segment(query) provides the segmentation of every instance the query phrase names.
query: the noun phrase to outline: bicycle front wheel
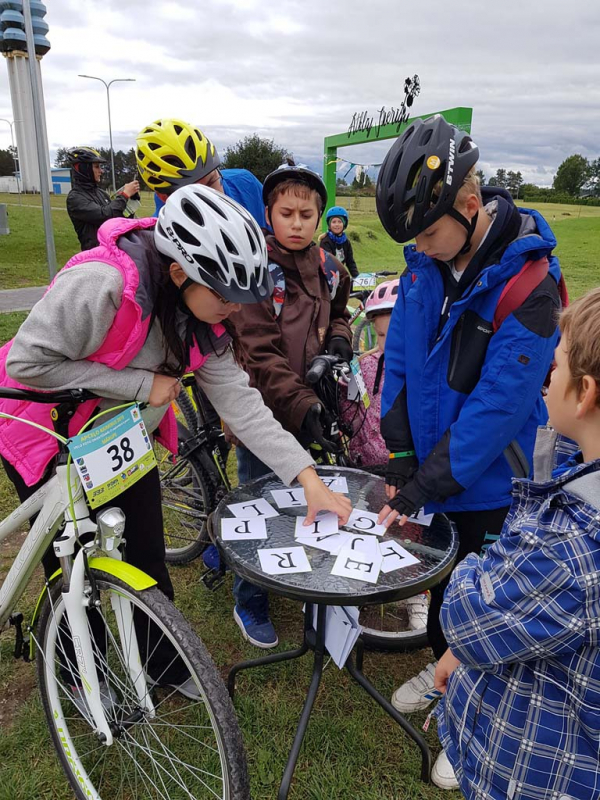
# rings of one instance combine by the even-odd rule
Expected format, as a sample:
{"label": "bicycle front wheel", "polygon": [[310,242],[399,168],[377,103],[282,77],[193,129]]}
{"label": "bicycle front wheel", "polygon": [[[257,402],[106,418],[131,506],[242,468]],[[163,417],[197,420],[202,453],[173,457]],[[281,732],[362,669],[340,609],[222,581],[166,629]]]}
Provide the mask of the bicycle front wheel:
{"label": "bicycle front wheel", "polygon": [[[109,747],[97,737],[75,665],[75,650],[61,593],[62,582],[53,588],[45,604],[37,634],[37,669],[42,702],[55,748],[77,800],[192,800],[249,800],[248,780],[242,740],[228,693],[205,647],[173,604],[156,587],[139,592],[106,573],[93,570],[98,603],[87,613],[103,705],[115,740]],[[135,687],[138,677],[128,665],[134,628],[141,656],[139,670],[144,672],[154,711],[148,711]],[[132,609],[135,624],[126,622],[123,602]],[[186,697],[173,687],[185,687]]]}

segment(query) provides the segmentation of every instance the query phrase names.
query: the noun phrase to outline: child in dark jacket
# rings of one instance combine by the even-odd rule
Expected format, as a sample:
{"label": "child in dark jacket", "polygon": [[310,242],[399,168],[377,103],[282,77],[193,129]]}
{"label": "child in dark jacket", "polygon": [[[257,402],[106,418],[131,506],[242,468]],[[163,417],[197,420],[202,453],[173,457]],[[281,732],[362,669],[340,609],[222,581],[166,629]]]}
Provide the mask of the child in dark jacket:
{"label": "child in dark jacket", "polygon": [[[323,437],[320,401],[304,380],[313,358],[326,351],[348,361],[352,359],[351,334],[346,307],[350,289],[350,278],[336,258],[321,249],[312,241],[327,199],[326,189],[320,177],[307,168],[292,163],[281,167],[266,177],[263,190],[267,219],[274,233],[266,237],[270,271],[274,286],[273,298],[234,313],[231,320],[242,348],[241,359],[254,387],[258,389],[277,420],[305,446],[315,441],[327,448],[329,444]],[[268,596],[263,591],[237,577],[234,583],[235,608],[234,617],[245,638],[257,647],[266,648],[276,646],[278,639],[268,613]],[[241,444],[237,443],[238,478],[242,484],[270,470]]]}
{"label": "child in dark jacket", "polygon": [[[571,305],[559,319],[562,334],[546,399],[551,427],[539,428],[534,459],[534,480],[514,480],[512,505],[499,539],[482,558],[472,553],[458,565],[447,589],[440,616],[450,648],[438,662],[434,685],[446,694],[436,710],[444,752],[434,767],[433,780],[454,770],[466,800],[481,798],[492,800],[596,800],[600,795],[600,651],[598,647],[598,622],[600,602],[600,344],[600,289],[595,290]],[[557,433],[577,442],[582,451],[559,470],[553,470]]]}
{"label": "child in dark jacket", "polygon": [[359,272],[354,258],[352,244],[346,233],[346,229],[348,225],[349,217],[346,209],[339,206],[334,206],[327,211],[326,218],[328,227],[328,231],[319,238],[320,247],[333,255],[346,267],[352,278],[358,277]]}
{"label": "child in dark jacket", "polygon": [[[381,168],[377,188],[377,209],[383,225],[396,242],[417,241],[404,249],[407,264],[391,319],[385,351],[386,376],[382,399],[382,434],[391,453],[386,479],[389,504],[380,517],[388,522],[424,506],[427,512],[444,512],[455,523],[460,538],[457,562],[498,537],[510,505],[512,477],[528,477],[537,427],[548,419],[541,392],[557,340],[556,313],[559,308],[559,265],[552,253],[556,241],[547,223],[537,212],[517,209],[508,194],[499,189],[482,197],[476,172],[479,151],[469,135],[438,117],[414,121],[392,147]],[[493,324],[499,300],[509,281],[520,273],[526,262],[541,260],[546,272],[535,287],[530,287],[499,327]],[[431,665],[396,691],[391,701],[401,713],[425,708],[435,697],[433,679],[435,664]],[[432,590],[427,632],[436,659],[448,648],[438,620],[446,582]]]}

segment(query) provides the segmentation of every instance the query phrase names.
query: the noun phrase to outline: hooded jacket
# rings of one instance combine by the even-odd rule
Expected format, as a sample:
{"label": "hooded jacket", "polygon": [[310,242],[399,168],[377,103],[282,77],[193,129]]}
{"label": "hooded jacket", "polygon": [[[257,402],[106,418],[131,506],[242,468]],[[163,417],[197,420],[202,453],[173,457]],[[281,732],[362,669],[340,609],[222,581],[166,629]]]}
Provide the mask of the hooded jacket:
{"label": "hooded jacket", "polygon": [[270,262],[281,266],[285,281],[285,296],[277,315],[271,297],[259,304],[245,306],[230,317],[242,349],[242,362],[251,379],[251,384],[259,390],[266,404],[286,430],[298,436],[304,418],[310,406],[319,401],[312,389],[307,386],[304,379],[312,360],[325,350],[327,342],[336,335],[352,342],[346,307],[350,289],[350,278],[337,260],[332,259],[339,272],[339,283],[333,297],[322,267],[323,251],[314,244],[304,251],[299,252],[287,251],[279,246],[274,236],[268,234],[266,238]]}
{"label": "hooded jacket", "polygon": [[[404,249],[407,268],[401,278],[398,299],[393,311],[385,349],[386,376],[383,390],[381,432],[390,451],[415,450],[421,467],[412,479],[427,503],[427,511],[469,511],[509,506],[512,477],[528,477],[537,427],[546,422],[547,414],[540,391],[552,361],[557,338],[556,313],[560,305],[557,282],[561,276],[557,259],[550,254],[557,243],[549,226],[537,211],[516,209],[509,195],[501,190],[492,194],[485,210],[494,218],[487,235],[457,283],[448,265],[417,252],[413,244]],[[548,256],[551,268],[547,277],[493,334],[492,323],[498,299],[508,280],[520,271],[526,261]]]}
{"label": "hooded jacket", "polygon": [[330,253],[340,260],[341,263],[346,267],[352,278],[358,277],[359,271],[354,258],[352,245],[348,236],[342,245],[337,244],[325,233],[319,242],[320,247],[324,250]]}
{"label": "hooded jacket", "polygon": [[127,202],[127,196],[119,193],[112,202],[107,192],[100,188],[93,178],[72,169],[71,172],[72,188],[67,197],[67,211],[74,227],[80,243],[82,251],[98,246],[98,229],[106,220],[123,216]]}

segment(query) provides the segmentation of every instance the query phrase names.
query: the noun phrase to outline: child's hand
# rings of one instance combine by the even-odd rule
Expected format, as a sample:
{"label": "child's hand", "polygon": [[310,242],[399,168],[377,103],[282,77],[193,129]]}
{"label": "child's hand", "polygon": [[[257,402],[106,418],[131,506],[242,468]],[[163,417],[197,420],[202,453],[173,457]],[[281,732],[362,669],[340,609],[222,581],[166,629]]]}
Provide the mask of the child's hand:
{"label": "child's hand", "polygon": [[320,479],[314,469],[308,467],[299,474],[297,479],[304,488],[308,509],[305,524],[307,526],[313,523],[317,514],[321,511],[328,511],[336,513],[340,524],[344,524],[348,521],[352,508],[350,499],[343,494],[331,492]]}
{"label": "child's hand", "polygon": [[434,687],[443,694],[446,692],[448,680],[450,676],[461,663],[452,653],[450,649],[447,650],[438,662],[435,670],[434,681]]}
{"label": "child's hand", "polygon": [[176,378],[155,373],[148,402],[151,407],[160,407],[168,404],[175,400],[179,394],[181,389],[181,382]]}

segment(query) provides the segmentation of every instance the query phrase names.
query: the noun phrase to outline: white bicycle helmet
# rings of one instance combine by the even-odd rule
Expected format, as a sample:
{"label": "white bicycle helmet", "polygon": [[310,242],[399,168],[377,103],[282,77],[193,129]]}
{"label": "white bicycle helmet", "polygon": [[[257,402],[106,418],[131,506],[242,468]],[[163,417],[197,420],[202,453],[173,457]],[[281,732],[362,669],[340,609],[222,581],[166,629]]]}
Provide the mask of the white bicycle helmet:
{"label": "white bicycle helmet", "polygon": [[229,302],[247,304],[261,302],[272,294],[273,286],[267,266],[268,262],[266,244],[259,225],[247,210],[227,196],[199,183],[177,189],[160,210],[154,234],[156,247],[162,253],[177,262],[192,281],[210,288]]}

